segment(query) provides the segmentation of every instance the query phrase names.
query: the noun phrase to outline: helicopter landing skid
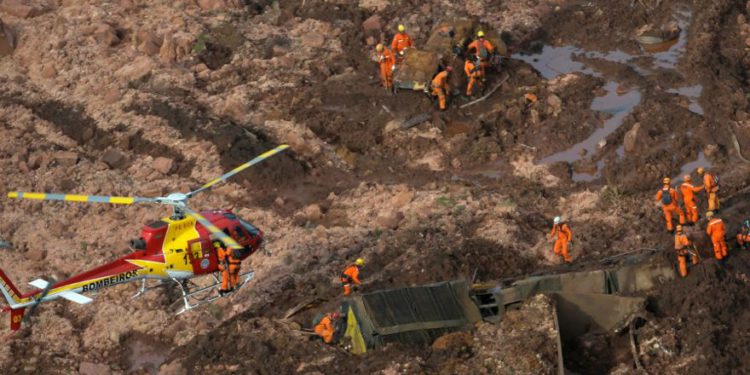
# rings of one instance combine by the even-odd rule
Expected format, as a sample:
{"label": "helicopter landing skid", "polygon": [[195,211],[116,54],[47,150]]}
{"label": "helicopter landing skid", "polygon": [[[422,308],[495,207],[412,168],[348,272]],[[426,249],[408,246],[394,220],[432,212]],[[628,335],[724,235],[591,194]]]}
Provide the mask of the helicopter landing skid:
{"label": "helicopter landing skid", "polygon": [[182,294],[182,299],[184,306],[175,315],[180,315],[202,305],[211,303],[218,299],[235,292],[254,278],[254,271],[249,271],[243,274],[240,274],[240,282],[234,290],[233,292],[224,295],[214,294],[212,292],[221,286],[221,282],[215,274],[212,274],[214,282],[213,284],[193,290],[189,290],[189,288],[182,280],[172,279],[179,287]]}

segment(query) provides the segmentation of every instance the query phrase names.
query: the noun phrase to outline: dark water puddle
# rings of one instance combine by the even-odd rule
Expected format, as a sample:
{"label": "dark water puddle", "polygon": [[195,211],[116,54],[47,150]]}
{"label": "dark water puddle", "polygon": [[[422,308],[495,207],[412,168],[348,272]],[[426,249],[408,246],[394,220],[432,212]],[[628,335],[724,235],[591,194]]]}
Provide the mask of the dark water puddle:
{"label": "dark water puddle", "polygon": [[707,168],[711,168],[712,164],[707,160],[703,151],[700,151],[696,160],[687,163],[682,166],[679,174],[672,179],[675,181],[682,181],[683,176],[694,173],[697,168],[702,167]]}
{"label": "dark water puddle", "polygon": [[702,116],[704,115],[704,111],[702,107],[698,102],[703,90],[703,85],[694,85],[678,88],[668,89],[667,92],[671,93],[675,93],[684,97],[688,99],[689,103],[688,109],[692,112],[698,114]]}

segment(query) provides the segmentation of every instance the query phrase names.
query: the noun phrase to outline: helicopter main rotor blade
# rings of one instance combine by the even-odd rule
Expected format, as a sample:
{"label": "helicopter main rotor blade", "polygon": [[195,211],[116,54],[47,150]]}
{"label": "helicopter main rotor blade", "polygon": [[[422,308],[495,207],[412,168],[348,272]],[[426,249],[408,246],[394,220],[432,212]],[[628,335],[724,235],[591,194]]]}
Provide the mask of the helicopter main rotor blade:
{"label": "helicopter main rotor blade", "polygon": [[186,208],[181,209],[189,216],[193,217],[209,231],[228,248],[240,250],[244,248],[232,238],[217,227],[207,219],[203,216],[196,212],[190,209]]}
{"label": "helicopter main rotor blade", "polygon": [[252,166],[261,162],[266,159],[287,149],[290,146],[283,144],[262,154],[219,177],[205,184],[199,188],[185,195],[189,198],[202,191],[206,190],[219,183],[224,182],[236,174]]}
{"label": "helicopter main rotor blade", "polygon": [[47,193],[20,192],[11,192],[7,194],[9,198],[21,199],[44,200],[80,202],[121,204],[128,205],[136,203],[156,203],[159,201],[154,198],[130,197],[110,196],[82,195]]}

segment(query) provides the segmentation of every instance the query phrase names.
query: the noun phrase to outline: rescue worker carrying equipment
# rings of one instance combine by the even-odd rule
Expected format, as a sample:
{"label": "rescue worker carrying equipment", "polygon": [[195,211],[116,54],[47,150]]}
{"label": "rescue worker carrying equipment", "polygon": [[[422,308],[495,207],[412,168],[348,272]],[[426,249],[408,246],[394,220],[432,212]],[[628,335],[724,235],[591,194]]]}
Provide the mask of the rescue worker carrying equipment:
{"label": "rescue worker carrying equipment", "polygon": [[750,243],[750,220],[744,220],[739,233],[736,235],[736,239],[739,246],[742,250],[747,250]]}
{"label": "rescue worker carrying equipment", "polygon": [[465,62],[464,70],[466,74],[468,79],[468,83],[466,91],[466,96],[471,96],[473,92],[473,88],[477,85],[481,85],[484,78],[479,59],[472,56],[468,56]]}
{"label": "rescue worker carrying equipment", "polygon": [[697,168],[697,174],[703,177],[703,183],[705,191],[708,197],[708,211],[717,212],[720,208],[718,196],[719,184],[719,179],[717,175],[707,171],[702,167]]}
{"label": "rescue worker carrying equipment", "polygon": [[446,110],[446,96],[450,93],[450,89],[448,81],[449,74],[453,71],[451,66],[447,66],[444,70],[438,73],[433,79],[431,84],[432,90],[432,95],[437,97],[439,105],[440,110]]}
{"label": "rescue worker carrying equipment", "polygon": [[405,31],[405,27],[401,24],[402,25],[398,25],[398,32],[395,34],[391,44],[391,48],[393,52],[396,56],[396,64],[400,63],[403,59],[405,49],[413,47],[412,39],[410,37]]}
{"label": "rescue worker carrying equipment", "polygon": [[322,338],[325,343],[330,344],[334,343],[334,336],[336,332],[335,323],[341,318],[341,314],[338,312],[333,312],[324,316],[319,323],[315,325],[314,330],[315,333]]}
{"label": "rescue worker carrying equipment", "polygon": [[348,266],[341,274],[340,279],[343,284],[344,296],[350,296],[353,289],[356,289],[361,283],[359,276],[361,268],[364,267],[364,261],[362,258],[358,258],[353,265]]}
{"label": "rescue worker carrying equipment", "polygon": [[218,240],[213,240],[213,246],[216,251],[217,255],[218,263],[219,261],[218,267],[221,272],[222,279],[221,284],[219,291],[219,295],[222,296],[230,292],[231,279],[230,270],[231,267],[229,257],[230,259],[230,251],[222,242]]}
{"label": "rescue worker carrying equipment", "polygon": [[[674,241],[674,247],[677,254],[679,273],[681,277],[686,277],[688,273],[687,257],[690,256],[693,265],[698,264],[698,254],[692,243],[683,231],[683,225],[677,225]],[[691,246],[693,251],[691,253]]]}
{"label": "rescue worker carrying equipment", "polygon": [[685,212],[687,221],[691,224],[695,224],[700,218],[698,212],[696,199],[695,194],[703,189],[703,186],[696,187],[691,184],[691,175],[685,175],[683,178],[683,182],[680,186],[680,191],[683,199],[683,203],[685,208]]}
{"label": "rescue worker carrying equipment", "polygon": [[381,44],[378,44],[376,47],[377,57],[380,69],[380,75],[381,81],[386,90],[391,91],[393,87],[393,72],[395,68],[395,58],[393,52],[389,48],[385,47]]}
{"label": "rescue worker carrying equipment", "polygon": [[656,200],[661,201],[666,223],[667,231],[671,232],[674,230],[672,222],[672,217],[674,213],[677,213],[679,217],[679,223],[683,225],[685,224],[685,218],[683,210],[677,205],[677,193],[670,185],[671,179],[667,177],[662,179],[663,185],[662,189],[656,194]]}
{"label": "rescue worker carrying equipment", "polygon": [[709,221],[707,225],[706,232],[710,237],[713,245],[715,258],[718,260],[724,259],[727,255],[727,248],[725,239],[726,229],[725,224],[720,218],[716,217],[712,211],[707,211],[706,216]]}
{"label": "rescue worker carrying equipment", "polygon": [[562,257],[565,263],[571,263],[572,259],[568,251],[569,243],[572,243],[572,233],[568,225],[558,216],[553,219],[553,226],[551,231],[548,236],[548,238],[554,238],[555,240],[553,248],[554,254]]}
{"label": "rescue worker carrying equipment", "polygon": [[486,69],[487,65],[490,58],[495,52],[495,47],[488,40],[484,39],[485,34],[481,30],[477,32],[477,38],[469,44],[466,51],[470,54],[473,50],[476,57],[480,59],[480,63],[482,74],[485,77]]}

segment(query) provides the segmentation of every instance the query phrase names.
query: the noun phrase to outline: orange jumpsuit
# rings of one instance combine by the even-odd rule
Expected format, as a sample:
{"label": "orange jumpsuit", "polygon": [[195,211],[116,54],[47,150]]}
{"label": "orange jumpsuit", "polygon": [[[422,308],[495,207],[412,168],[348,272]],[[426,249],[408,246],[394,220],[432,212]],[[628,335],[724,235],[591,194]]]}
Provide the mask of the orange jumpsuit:
{"label": "orange jumpsuit", "polygon": [[229,256],[230,250],[226,248],[221,247],[217,249],[217,255],[219,263],[219,269],[221,272],[222,277],[221,288],[222,291],[228,291],[230,283],[230,269]]}
{"label": "orange jumpsuit", "polygon": [[690,222],[694,224],[699,220],[699,216],[698,212],[696,199],[695,194],[703,189],[702,187],[694,187],[691,183],[687,182],[683,182],[680,187],[681,194],[683,199],[683,203],[685,207],[686,218]]}
{"label": "orange jumpsuit", "polygon": [[227,250],[229,262],[229,274],[230,288],[233,289],[237,287],[239,283],[239,277],[241,265],[241,260],[234,257],[233,254],[233,250],[229,249]]}
{"label": "orange jumpsuit", "polygon": [[657,194],[655,199],[658,201],[662,201],[662,198],[663,194],[669,194],[671,201],[670,203],[666,205],[662,202],[662,206],[665,218],[667,228],[668,232],[673,230],[672,217],[675,212],[678,214],[680,224],[685,224],[685,216],[683,210],[678,206],[677,201],[677,193],[673,188],[664,186]]}
{"label": "orange jumpsuit", "polygon": [[714,218],[710,220],[707,226],[706,232],[711,238],[713,244],[715,259],[720,260],[727,256],[727,248],[726,244],[725,237],[726,230],[724,222],[719,218],[714,217]]}
{"label": "orange jumpsuit", "polygon": [[[686,234],[682,233],[676,233],[675,236],[675,241],[674,246],[677,253],[678,262],[679,268],[679,272],[682,277],[686,277],[688,272],[687,263],[687,256],[690,255],[689,252],[688,247],[692,245]],[[698,260],[697,256],[691,256],[692,264],[697,264]]]}
{"label": "orange jumpsuit", "polygon": [[565,222],[560,224],[554,225],[550,233],[550,237],[554,237],[555,239],[554,247],[553,248],[554,254],[559,255],[563,257],[564,262],[570,263],[572,260],[568,252],[568,245],[572,238],[572,233],[567,224]]}
{"label": "orange jumpsuit", "polygon": [[437,74],[432,81],[432,95],[438,97],[439,105],[440,110],[446,110],[446,96],[449,91],[448,76],[448,72],[444,70]]}
{"label": "orange jumpsuit", "polygon": [[464,70],[469,80],[466,91],[466,96],[471,96],[473,91],[474,86],[479,82],[480,82],[483,77],[482,70],[480,66],[475,65],[475,63],[470,60],[466,60]]}
{"label": "orange jumpsuit", "polygon": [[394,55],[392,51],[386,47],[384,47],[382,52],[378,53],[378,60],[380,68],[380,74],[382,83],[385,88],[390,90],[393,85],[393,70],[396,62]]}
{"label": "orange jumpsuit", "polygon": [[717,196],[719,188],[714,179],[714,176],[708,172],[705,172],[703,177],[704,181],[704,188],[708,197],[708,211],[715,211],[720,208],[719,203],[718,196]]}
{"label": "orange jumpsuit", "polygon": [[494,52],[495,48],[490,42],[483,38],[472,41],[468,46],[468,51],[474,50],[475,55],[480,58],[481,64],[482,74],[484,75],[489,57]]}
{"label": "orange jumpsuit", "polygon": [[325,343],[329,344],[333,342],[334,335],[335,331],[330,315],[326,315],[314,328],[315,333],[322,338]]}
{"label": "orange jumpsuit", "polygon": [[346,296],[350,296],[352,289],[352,284],[357,285],[362,285],[359,277],[360,270],[358,266],[354,265],[349,265],[343,272],[340,279],[343,284],[344,294]]}
{"label": "orange jumpsuit", "polygon": [[395,34],[391,44],[391,48],[394,54],[399,55],[404,49],[409,48],[413,46],[412,40],[409,35],[405,32],[399,32]]}

